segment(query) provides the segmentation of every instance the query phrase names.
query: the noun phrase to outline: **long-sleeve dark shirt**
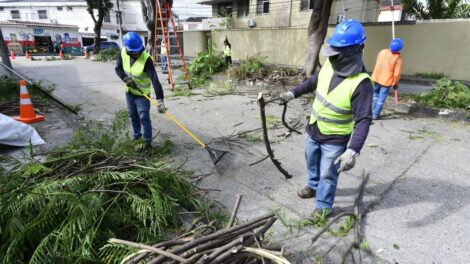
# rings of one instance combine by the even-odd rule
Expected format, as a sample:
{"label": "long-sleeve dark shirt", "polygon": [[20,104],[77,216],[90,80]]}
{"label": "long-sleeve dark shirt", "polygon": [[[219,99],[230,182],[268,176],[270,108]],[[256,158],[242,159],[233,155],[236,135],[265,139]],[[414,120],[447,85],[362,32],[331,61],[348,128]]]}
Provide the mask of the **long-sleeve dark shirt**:
{"label": "long-sleeve dark shirt", "polygon": [[[355,123],[354,130],[351,139],[351,135],[323,135],[315,122],[312,126],[307,122],[306,132],[310,135],[312,139],[318,142],[336,144],[347,144],[351,140],[348,147],[358,153],[360,152],[367,137],[372,120],[372,112],[371,108],[373,95],[373,88],[369,79],[364,79],[358,86],[352,95],[351,102],[353,114],[353,118]],[[313,93],[317,86],[319,76],[315,75],[309,79],[289,90],[294,94],[296,98],[308,93]],[[334,74],[328,91],[329,93],[336,88],[345,78]]]}
{"label": "long-sleeve dark shirt", "polygon": [[[153,62],[151,58],[149,57],[146,62],[144,68],[144,70],[151,80],[155,93],[157,100],[165,98],[164,97],[164,95],[161,83],[159,81]],[[115,69],[116,74],[123,80],[128,77],[123,68],[121,55],[119,54],[117,61],[117,63]],[[136,59],[133,59],[131,56],[130,60],[131,66],[135,63]]]}

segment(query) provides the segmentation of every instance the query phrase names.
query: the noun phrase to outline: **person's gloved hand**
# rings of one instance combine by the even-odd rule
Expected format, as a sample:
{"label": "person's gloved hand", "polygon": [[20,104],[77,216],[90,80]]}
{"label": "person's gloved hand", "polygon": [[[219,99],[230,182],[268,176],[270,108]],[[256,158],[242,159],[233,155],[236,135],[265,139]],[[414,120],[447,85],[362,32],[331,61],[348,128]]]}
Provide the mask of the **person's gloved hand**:
{"label": "person's gloved hand", "polygon": [[124,81],[128,87],[132,88],[133,89],[140,90],[137,86],[137,84],[131,79],[133,78],[127,77],[124,80]]}
{"label": "person's gloved hand", "polygon": [[158,112],[160,113],[164,113],[166,110],[163,99],[159,99],[158,102],[157,109],[158,107]]}
{"label": "person's gloved hand", "polygon": [[287,103],[295,98],[295,96],[292,92],[288,91],[289,92],[283,93],[281,94],[280,97],[283,103]]}
{"label": "person's gloved hand", "polygon": [[354,151],[353,150],[348,148],[347,150],[336,159],[334,163],[335,163],[336,166],[339,162],[339,166],[338,173],[352,169],[355,165],[355,156],[356,158],[359,154]]}
{"label": "person's gloved hand", "polygon": [[398,89],[398,85],[391,86],[393,87],[393,90],[397,90]]}

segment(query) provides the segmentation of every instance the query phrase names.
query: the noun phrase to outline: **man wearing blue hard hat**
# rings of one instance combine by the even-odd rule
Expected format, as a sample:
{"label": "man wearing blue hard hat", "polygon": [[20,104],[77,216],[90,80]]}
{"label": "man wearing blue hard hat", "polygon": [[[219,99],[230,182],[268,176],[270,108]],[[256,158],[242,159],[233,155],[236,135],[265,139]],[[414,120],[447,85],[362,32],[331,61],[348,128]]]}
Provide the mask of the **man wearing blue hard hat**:
{"label": "man wearing blue hard hat", "polygon": [[372,120],[371,106],[373,93],[372,82],[363,65],[363,44],[366,39],[365,30],[357,20],[347,19],[338,24],[333,34],[327,41],[328,45],[320,51],[327,58],[319,73],[281,95],[282,101],[287,102],[304,94],[310,94],[315,91],[315,97],[310,117],[306,129],[307,134],[306,138],[305,155],[307,167],[307,185],[298,192],[298,196],[304,199],[316,197],[316,207],[312,215],[315,222],[330,215],[334,202],[339,173],[353,168],[355,164],[355,159],[359,154],[367,137]]}
{"label": "man wearing blue hard hat", "polygon": [[152,129],[150,117],[150,102],[143,95],[150,95],[152,84],[158,101],[158,112],[163,114],[165,110],[163,89],[157,75],[151,56],[145,51],[142,39],[136,32],[129,32],[123,38],[124,45],[118,58],[115,70],[116,74],[122,79],[125,84],[127,106],[133,129],[133,140],[144,139],[146,149],[151,147],[152,133]]}
{"label": "man wearing blue hard hat", "polygon": [[389,49],[384,49],[379,52],[374,70],[372,74],[372,79],[375,83],[374,92],[373,103],[372,105],[373,119],[379,119],[384,104],[389,92],[390,88],[398,89],[398,84],[401,76],[402,66],[402,60],[400,52],[403,47],[403,42],[401,38],[396,38],[390,41]]}

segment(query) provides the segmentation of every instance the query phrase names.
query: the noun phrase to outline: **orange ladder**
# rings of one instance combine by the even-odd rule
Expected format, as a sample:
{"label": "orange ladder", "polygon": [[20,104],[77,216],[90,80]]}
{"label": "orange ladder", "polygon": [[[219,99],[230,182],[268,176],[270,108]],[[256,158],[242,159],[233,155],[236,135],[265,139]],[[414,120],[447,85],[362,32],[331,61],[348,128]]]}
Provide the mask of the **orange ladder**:
{"label": "orange ladder", "polygon": [[[170,90],[173,91],[175,84],[183,84],[188,85],[188,88],[191,89],[191,85],[189,80],[189,76],[177,31],[177,27],[175,24],[169,0],[156,0],[156,14],[154,36],[154,61],[157,62],[157,43],[159,43],[161,49],[162,47],[166,47],[166,60]],[[172,65],[176,66],[179,64],[178,57],[180,60],[185,76],[185,81],[181,82],[174,82]],[[171,54],[172,47],[178,48],[178,54]],[[171,29],[169,25],[171,22]],[[171,59],[175,57],[175,60]],[[173,34],[170,33],[172,30]]]}

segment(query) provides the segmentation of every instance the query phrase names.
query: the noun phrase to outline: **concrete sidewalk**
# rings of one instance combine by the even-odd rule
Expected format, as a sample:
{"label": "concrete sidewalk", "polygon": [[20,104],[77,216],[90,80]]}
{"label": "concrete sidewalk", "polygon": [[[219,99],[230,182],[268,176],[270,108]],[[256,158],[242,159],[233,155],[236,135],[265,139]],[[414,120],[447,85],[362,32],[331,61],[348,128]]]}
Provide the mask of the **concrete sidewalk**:
{"label": "concrete sidewalk", "polygon": [[[466,124],[444,122],[437,119],[403,117],[398,119],[387,119],[376,122],[371,128],[370,135],[354,169],[340,176],[335,207],[339,210],[351,210],[363,169],[371,175],[364,200],[371,209],[367,216],[363,230],[372,255],[368,258],[373,263],[466,263],[470,257],[469,246],[470,214],[470,194],[467,190],[470,185],[470,165],[468,153],[470,146],[470,128]],[[230,150],[230,154],[223,159],[224,173],[220,175],[215,173],[203,179],[200,186],[214,190],[209,194],[228,208],[232,208],[237,192],[244,195],[239,214],[241,220],[252,218],[270,210],[279,209],[294,223],[308,216],[314,208],[314,199],[302,200],[297,197],[296,190],[304,186],[306,174],[303,150],[305,135],[292,135],[285,139],[281,136],[286,130],[282,128],[269,131],[276,156],[287,170],[295,176],[287,182],[269,160],[250,166],[254,162],[264,157],[265,153],[263,142],[250,143],[235,137],[216,146]],[[90,119],[110,121],[114,112],[125,107],[125,99],[122,83],[114,73],[114,64],[95,62],[78,58],[72,61],[23,61],[19,59],[13,62],[15,68],[31,78],[56,84],[54,95],[68,104],[81,106],[80,113]],[[171,97],[166,87],[166,105],[171,113],[179,119],[206,143],[244,131],[260,127],[259,112],[255,94],[208,97],[201,95],[186,97]],[[315,263],[315,259],[321,258],[323,263],[337,263],[339,257],[351,237],[339,238],[326,235],[312,246],[309,241],[318,230],[312,227],[305,227],[291,232],[278,222],[272,237],[278,242],[284,244],[293,263]],[[161,131],[156,144],[167,138],[175,142],[176,148],[173,153],[175,167],[184,164],[183,168],[197,175],[215,171],[208,154],[153,108],[152,121],[156,130]],[[289,104],[288,120],[300,119],[302,123],[311,106],[305,99],[298,99]],[[282,108],[271,104],[267,109],[268,114],[280,116]],[[260,137],[260,133],[254,132],[253,137]]]}

